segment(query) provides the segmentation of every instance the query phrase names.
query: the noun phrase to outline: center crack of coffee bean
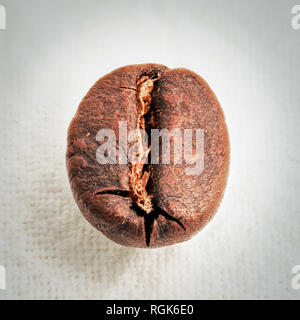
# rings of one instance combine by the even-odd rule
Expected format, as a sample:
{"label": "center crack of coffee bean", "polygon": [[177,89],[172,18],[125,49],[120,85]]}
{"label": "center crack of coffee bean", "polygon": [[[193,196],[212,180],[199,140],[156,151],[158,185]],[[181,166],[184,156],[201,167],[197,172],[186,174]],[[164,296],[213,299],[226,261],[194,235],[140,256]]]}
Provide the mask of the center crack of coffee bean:
{"label": "center crack of coffee bean", "polygon": [[153,196],[149,195],[146,188],[150,175],[149,171],[144,171],[144,166],[152,146],[148,147],[145,141],[145,132],[146,128],[145,121],[145,116],[149,110],[151,105],[151,96],[154,86],[154,82],[159,79],[159,75],[155,76],[149,76],[143,75],[137,82],[137,125],[136,148],[136,152],[133,156],[134,158],[131,163],[130,182],[130,196],[140,208],[148,214],[153,211],[152,200]]}

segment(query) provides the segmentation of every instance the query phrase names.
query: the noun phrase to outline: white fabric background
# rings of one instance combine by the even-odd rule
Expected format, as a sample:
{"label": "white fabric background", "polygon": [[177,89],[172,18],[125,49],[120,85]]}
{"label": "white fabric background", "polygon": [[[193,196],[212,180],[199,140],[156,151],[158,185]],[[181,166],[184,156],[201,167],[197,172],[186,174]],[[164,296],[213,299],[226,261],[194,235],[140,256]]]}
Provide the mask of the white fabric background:
{"label": "white fabric background", "polygon": [[[253,298],[300,299],[300,290],[292,290],[291,283],[293,266],[300,263],[300,207],[299,202],[300,170],[300,104],[300,32],[291,28],[291,9],[296,1],[141,1],[1,0],[7,11],[7,31],[0,31],[1,174],[0,195],[1,202],[0,223],[0,265],[5,266],[7,274],[7,290],[0,290],[0,299],[170,299],[226,299]],[[224,110],[231,139],[231,164],[229,180],[224,199],[214,220],[198,235],[187,243],[154,250],[145,250],[123,247],[113,243],[94,229],[84,220],[76,206],[69,188],[65,167],[65,152],[67,127],[82,97],[98,78],[118,67],[129,64],[155,62],[172,67],[187,67],[203,76],[214,90]]]}

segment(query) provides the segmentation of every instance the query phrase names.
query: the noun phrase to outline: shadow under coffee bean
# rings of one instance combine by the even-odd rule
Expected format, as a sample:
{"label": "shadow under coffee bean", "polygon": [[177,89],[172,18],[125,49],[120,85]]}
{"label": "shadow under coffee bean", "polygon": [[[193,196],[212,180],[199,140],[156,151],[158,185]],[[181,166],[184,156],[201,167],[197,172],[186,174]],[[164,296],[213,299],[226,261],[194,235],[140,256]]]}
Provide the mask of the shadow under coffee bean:
{"label": "shadow under coffee bean", "polygon": [[[214,94],[205,81],[195,73],[186,69],[169,69],[165,66],[154,64],[141,64],[122,67],[98,80],[82,101],[69,127],[67,153],[67,166],[71,187],[78,206],[88,221],[112,240],[126,246],[154,248],[173,244],[187,240],[201,229],[213,216],[221,201],[226,183],[229,164],[229,140],[223,112]],[[204,134],[203,155],[203,170],[196,172],[191,161],[183,145],[186,141],[185,132],[197,132],[201,129]],[[125,150],[129,163],[107,161],[100,164],[96,155],[100,147],[107,140],[99,141],[98,132],[104,129],[114,133],[116,156],[117,161]],[[161,133],[167,129],[172,134],[176,128],[182,135],[182,147],[176,149],[175,136],[170,141],[170,154],[161,145],[159,150],[152,144],[152,131]],[[119,135],[120,123],[126,123],[126,133],[137,130],[134,140],[127,141],[127,146],[124,147],[123,135]],[[194,135],[191,144],[194,154],[198,145]],[[164,160],[166,155],[171,157],[169,163]],[[105,151],[101,159],[108,156],[109,151]],[[182,156],[182,161],[176,161],[175,157]],[[135,150],[130,155],[127,150]]]}

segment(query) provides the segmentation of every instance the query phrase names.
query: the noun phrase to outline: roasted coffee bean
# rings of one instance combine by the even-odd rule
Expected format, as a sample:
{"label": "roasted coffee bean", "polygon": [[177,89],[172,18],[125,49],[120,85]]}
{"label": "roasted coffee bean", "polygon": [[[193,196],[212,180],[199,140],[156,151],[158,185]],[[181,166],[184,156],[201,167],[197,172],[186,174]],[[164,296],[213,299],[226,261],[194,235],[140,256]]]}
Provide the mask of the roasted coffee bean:
{"label": "roasted coffee bean", "polygon": [[[110,239],[120,244],[135,247],[148,247],[152,248],[170,245],[187,240],[196,233],[212,218],[218,207],[222,198],[227,179],[229,163],[229,140],[223,112],[214,94],[206,82],[194,72],[182,68],[170,69],[163,65],[151,64],[142,64],[122,67],[101,78],[89,91],[81,103],[69,127],[67,150],[67,168],[72,191],[78,206],[88,221]],[[182,139],[177,143],[176,136],[171,139],[170,149],[162,147],[160,151],[152,140],[153,129],[160,133],[167,129],[169,133],[180,132]],[[203,134],[203,159],[201,172],[193,169],[196,164],[191,162],[198,146],[196,131]],[[116,149],[109,148],[110,138],[99,135],[100,129],[108,129],[115,133]],[[192,153],[185,150],[185,132],[192,133],[191,143]],[[124,144],[124,136],[138,128],[133,139]],[[106,144],[108,149],[98,158],[100,147]],[[120,123],[127,124],[126,132],[120,133]],[[106,156],[110,163],[101,162]],[[158,141],[163,145],[163,138]],[[182,161],[176,159],[181,156]],[[127,153],[132,148],[133,152]],[[111,162],[116,159],[116,163]]]}

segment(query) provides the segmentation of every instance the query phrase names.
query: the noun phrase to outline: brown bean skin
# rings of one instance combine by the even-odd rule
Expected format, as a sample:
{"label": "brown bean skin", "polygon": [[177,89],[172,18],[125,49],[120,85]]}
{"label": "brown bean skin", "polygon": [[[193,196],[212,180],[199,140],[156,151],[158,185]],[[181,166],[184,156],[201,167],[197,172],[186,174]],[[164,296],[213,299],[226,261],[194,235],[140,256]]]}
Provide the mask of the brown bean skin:
{"label": "brown bean skin", "polygon": [[[187,240],[201,229],[214,215],[221,201],[226,183],[229,165],[229,138],[222,110],[214,94],[205,81],[195,73],[185,69],[169,69],[163,65],[151,64],[145,64],[122,67],[99,79],[82,101],[69,127],[66,160],[71,188],[78,206],[88,221],[110,239],[122,245],[134,247],[152,248],[170,245]],[[119,121],[127,121],[128,131],[135,129],[137,125],[136,101],[137,97],[137,81],[144,75],[153,75],[158,73],[161,77],[155,83],[149,115],[153,127],[159,129],[194,129],[199,128],[204,129],[204,171],[199,175],[185,175],[185,169],[191,164],[149,165],[150,174],[149,191],[157,205],[154,213],[146,214],[140,211],[128,195],[130,189],[129,180],[130,164],[112,164],[100,165],[96,159],[96,151],[100,144],[95,138],[100,128],[108,128],[115,131],[118,146],[118,129]]]}

